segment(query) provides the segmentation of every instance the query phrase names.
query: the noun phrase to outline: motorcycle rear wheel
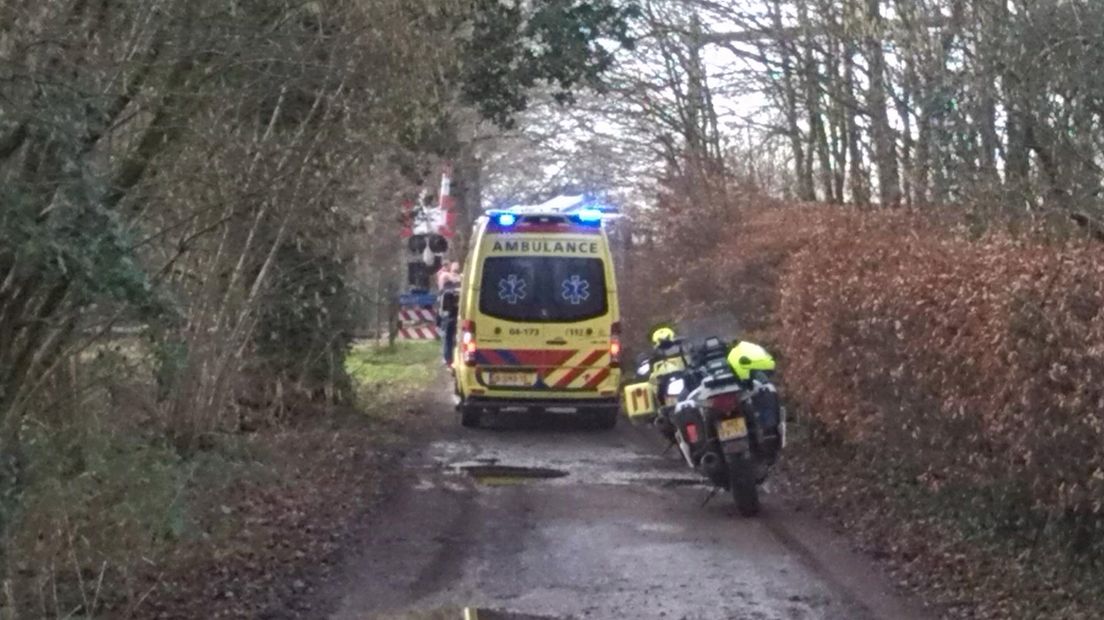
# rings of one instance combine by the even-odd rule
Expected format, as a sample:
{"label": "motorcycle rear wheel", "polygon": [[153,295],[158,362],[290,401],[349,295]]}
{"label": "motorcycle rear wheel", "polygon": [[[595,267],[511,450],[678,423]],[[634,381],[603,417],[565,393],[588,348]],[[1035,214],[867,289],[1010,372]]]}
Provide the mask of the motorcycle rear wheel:
{"label": "motorcycle rear wheel", "polygon": [[729,488],[739,511],[745,517],[754,517],[760,512],[760,503],[754,465],[750,458],[745,455],[726,455],[728,463],[729,483]]}

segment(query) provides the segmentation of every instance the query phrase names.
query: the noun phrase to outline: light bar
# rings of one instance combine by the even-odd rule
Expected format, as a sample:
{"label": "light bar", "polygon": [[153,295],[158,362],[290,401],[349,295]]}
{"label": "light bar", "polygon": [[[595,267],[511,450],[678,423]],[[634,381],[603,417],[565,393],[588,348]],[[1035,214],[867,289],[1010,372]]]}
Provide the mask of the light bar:
{"label": "light bar", "polygon": [[597,209],[582,209],[577,212],[577,217],[580,222],[589,223],[596,223],[601,221],[603,216],[603,212]]}

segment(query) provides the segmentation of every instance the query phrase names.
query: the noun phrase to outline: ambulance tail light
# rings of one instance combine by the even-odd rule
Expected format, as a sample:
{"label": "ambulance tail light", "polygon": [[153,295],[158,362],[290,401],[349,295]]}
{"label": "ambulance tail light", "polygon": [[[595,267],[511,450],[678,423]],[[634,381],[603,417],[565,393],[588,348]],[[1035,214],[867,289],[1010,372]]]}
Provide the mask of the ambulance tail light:
{"label": "ambulance tail light", "polygon": [[610,366],[616,368],[620,366],[621,346],[621,326],[620,322],[615,322],[611,325],[609,350],[610,354]]}
{"label": "ambulance tail light", "polygon": [[469,319],[462,322],[461,333],[461,353],[463,363],[468,366],[474,366],[476,362],[476,355],[477,347],[475,337],[475,323]]}

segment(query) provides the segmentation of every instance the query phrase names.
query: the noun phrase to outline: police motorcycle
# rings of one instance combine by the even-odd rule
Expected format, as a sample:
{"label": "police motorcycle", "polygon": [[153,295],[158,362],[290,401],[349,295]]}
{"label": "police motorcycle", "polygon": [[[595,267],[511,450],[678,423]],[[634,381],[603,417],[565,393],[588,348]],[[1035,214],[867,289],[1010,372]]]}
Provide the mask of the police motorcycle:
{"label": "police motorcycle", "polygon": [[653,423],[678,447],[686,463],[717,487],[730,491],[742,515],[753,516],[759,512],[758,487],[766,478],[785,444],[785,413],[773,382],[774,360],[762,347],[748,342],[739,342],[732,346],[714,335],[704,339],[700,346],[688,348],[686,368],[663,384],[662,402],[674,399],[674,405],[659,406]]}

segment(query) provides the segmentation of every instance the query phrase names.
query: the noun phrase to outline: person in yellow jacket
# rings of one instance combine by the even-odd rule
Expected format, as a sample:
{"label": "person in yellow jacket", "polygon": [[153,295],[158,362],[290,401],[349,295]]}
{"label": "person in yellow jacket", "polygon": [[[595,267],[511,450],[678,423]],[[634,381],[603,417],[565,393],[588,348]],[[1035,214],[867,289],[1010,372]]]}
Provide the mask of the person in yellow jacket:
{"label": "person in yellow jacket", "polygon": [[682,373],[687,367],[688,361],[682,342],[671,327],[664,326],[652,331],[651,338],[653,349],[651,356],[651,368],[648,379],[658,410],[658,414],[655,423],[661,434],[674,444],[675,438],[675,428],[667,417],[679,398],[678,394],[668,395],[668,385],[677,382],[685,385]]}
{"label": "person in yellow jacket", "polygon": [[654,350],[653,355],[658,359],[662,359],[674,355],[682,354],[681,343],[673,329],[669,327],[660,327],[653,332],[651,338]]}
{"label": "person in yellow jacket", "polygon": [[[685,352],[681,342],[672,328],[664,326],[653,331],[651,338],[653,346],[652,363],[649,380],[658,388],[662,382],[661,378],[665,375],[686,369]],[[657,392],[658,401],[663,402],[665,394]]]}

